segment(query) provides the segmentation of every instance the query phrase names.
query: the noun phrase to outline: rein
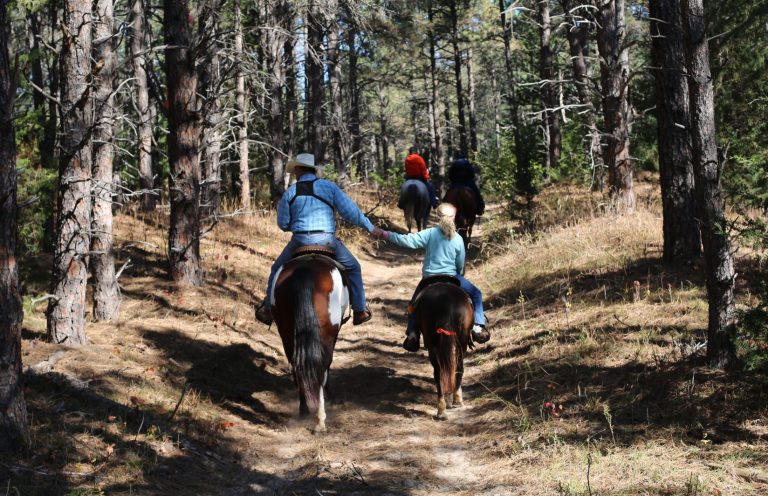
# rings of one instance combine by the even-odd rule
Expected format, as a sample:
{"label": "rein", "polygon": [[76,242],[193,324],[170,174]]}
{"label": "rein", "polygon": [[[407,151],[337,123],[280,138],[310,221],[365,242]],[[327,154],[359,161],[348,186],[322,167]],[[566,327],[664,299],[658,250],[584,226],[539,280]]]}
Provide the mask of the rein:
{"label": "rein", "polygon": [[436,331],[437,334],[443,334],[449,336],[455,336],[456,334],[456,332],[447,330],[442,328],[438,328]]}

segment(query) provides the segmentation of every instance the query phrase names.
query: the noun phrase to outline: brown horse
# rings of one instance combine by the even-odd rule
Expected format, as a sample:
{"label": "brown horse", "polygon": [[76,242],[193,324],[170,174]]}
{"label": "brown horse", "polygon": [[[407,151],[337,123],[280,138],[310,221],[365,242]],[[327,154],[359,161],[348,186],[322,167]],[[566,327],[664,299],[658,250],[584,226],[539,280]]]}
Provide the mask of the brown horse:
{"label": "brown horse", "polygon": [[470,342],[470,332],[473,322],[473,308],[469,297],[456,283],[446,282],[436,282],[425,287],[418,295],[414,303],[416,323],[424,338],[424,344],[429,354],[430,361],[433,367],[438,396],[438,406],[437,419],[446,419],[445,409],[449,404],[454,407],[464,406],[461,385],[463,373],[463,357]]}
{"label": "brown horse", "polygon": [[453,185],[447,192],[442,201],[450,203],[456,207],[457,211],[455,221],[457,230],[462,237],[467,248],[471,240],[473,226],[475,222],[478,209],[477,200],[473,191],[466,187],[458,185]]}
{"label": "brown horse", "polygon": [[326,256],[315,253],[294,258],[284,265],[277,275],[272,302],[272,311],[284,348],[285,354],[292,366],[294,380],[299,390],[300,415],[316,414],[315,432],[325,431],[325,401],[328,391],[328,375],[338,334],[349,303],[349,293],[341,272],[335,261]]}

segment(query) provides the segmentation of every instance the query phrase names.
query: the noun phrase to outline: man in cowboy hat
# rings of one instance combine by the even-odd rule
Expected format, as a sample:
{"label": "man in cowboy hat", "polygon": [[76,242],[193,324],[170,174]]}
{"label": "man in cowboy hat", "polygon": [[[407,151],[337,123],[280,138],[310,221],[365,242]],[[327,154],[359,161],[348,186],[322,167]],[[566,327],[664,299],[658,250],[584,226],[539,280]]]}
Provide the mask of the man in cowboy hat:
{"label": "man in cowboy hat", "polygon": [[335,235],[336,227],[334,213],[338,212],[343,219],[374,234],[380,233],[358,207],[335,183],[318,178],[314,155],[303,153],[287,163],[286,171],[295,174],[297,180],[283,195],[278,205],[277,225],[284,231],[291,231],[294,235],[272,266],[264,301],[256,310],[256,317],[259,321],[268,325],[272,323],[270,296],[275,282],[275,274],[291,257],[292,252],[300,246],[315,245],[327,246],[333,248],[336,254],[336,258],[347,270],[354,326],[371,320],[372,313],[366,303],[360,264],[344,245]]}

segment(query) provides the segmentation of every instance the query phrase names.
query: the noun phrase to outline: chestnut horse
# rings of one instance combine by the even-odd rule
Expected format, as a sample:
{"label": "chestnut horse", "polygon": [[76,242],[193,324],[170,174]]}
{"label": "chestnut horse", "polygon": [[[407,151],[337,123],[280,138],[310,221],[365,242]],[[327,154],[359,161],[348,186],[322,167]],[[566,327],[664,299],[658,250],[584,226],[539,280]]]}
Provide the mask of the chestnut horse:
{"label": "chestnut horse", "polygon": [[451,203],[457,210],[455,221],[457,231],[462,237],[467,248],[471,240],[472,231],[476,218],[478,206],[476,197],[474,192],[467,187],[459,185],[453,185],[444,196],[443,202]]}
{"label": "chestnut horse", "polygon": [[[458,286],[458,282],[435,282],[431,284],[424,280],[428,284],[417,296],[414,301],[416,325],[424,337],[424,346],[428,350],[430,361],[433,367],[438,396],[438,406],[437,419],[446,419],[445,409],[449,405],[456,407],[463,406],[461,385],[463,373],[463,357],[471,341],[470,332],[473,322],[473,307],[467,294]],[[437,276],[443,281],[451,276]]]}
{"label": "chestnut horse", "polygon": [[325,401],[328,391],[328,375],[338,334],[349,303],[349,292],[339,267],[333,259],[320,253],[329,253],[328,248],[304,247],[299,251],[311,253],[294,258],[284,265],[277,274],[272,299],[272,314],[277,325],[286,356],[292,366],[293,376],[299,392],[300,415],[315,414],[317,422],[314,430],[318,432],[326,431]]}

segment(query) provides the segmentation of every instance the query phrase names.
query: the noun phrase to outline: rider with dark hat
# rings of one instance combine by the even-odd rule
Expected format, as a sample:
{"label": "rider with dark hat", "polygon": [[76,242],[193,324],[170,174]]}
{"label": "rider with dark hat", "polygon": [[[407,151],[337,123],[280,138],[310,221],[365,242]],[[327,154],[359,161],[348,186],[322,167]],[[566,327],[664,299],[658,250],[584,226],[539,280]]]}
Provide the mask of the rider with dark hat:
{"label": "rider with dark hat", "polygon": [[371,320],[372,313],[366,302],[360,263],[336,236],[335,212],[338,212],[343,219],[372,233],[380,232],[360,210],[356,204],[333,182],[318,178],[314,155],[305,153],[288,162],[286,170],[295,174],[297,180],[283,195],[278,205],[277,225],[284,231],[289,231],[293,233],[290,241],[272,265],[264,301],[256,310],[256,319],[268,325],[272,323],[271,307],[273,302],[273,292],[277,271],[290,259],[293,252],[298,247],[312,245],[327,246],[335,251],[337,261],[343,265],[347,271],[354,326]]}
{"label": "rider with dark hat", "polygon": [[477,171],[467,158],[461,157],[453,161],[449,168],[448,175],[452,185],[458,185],[466,187],[473,191],[478,202],[478,208],[477,215],[483,215],[485,208],[485,204],[480,191],[476,183],[476,177]]}

